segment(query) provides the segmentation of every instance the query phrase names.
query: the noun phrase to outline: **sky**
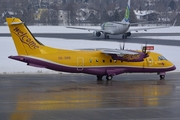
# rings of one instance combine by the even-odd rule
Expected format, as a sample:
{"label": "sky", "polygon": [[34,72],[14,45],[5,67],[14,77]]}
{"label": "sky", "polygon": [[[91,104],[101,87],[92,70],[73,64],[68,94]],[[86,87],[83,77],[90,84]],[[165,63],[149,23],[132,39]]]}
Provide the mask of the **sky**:
{"label": "sky", "polygon": [[[57,72],[41,68],[37,68],[29,66],[28,66],[24,63],[10,59],[9,60],[8,56],[13,55],[17,55],[17,53],[13,42],[11,37],[0,37],[0,74],[15,74],[24,73],[28,74],[41,73],[57,73]],[[79,40],[69,40],[58,38],[45,38],[37,37],[37,39],[47,46],[49,46],[57,48],[70,49],[91,48],[110,48],[119,49],[120,42],[104,41],[99,41]],[[177,68],[174,72],[180,72],[180,46],[175,47],[175,46],[154,45],[153,45],[155,48],[153,52],[157,52],[163,55],[164,56],[173,63],[174,63]],[[86,33],[89,31],[77,30],[73,30],[58,26],[30,26],[29,29],[30,29],[32,33],[61,33]],[[150,30],[147,32],[154,33],[161,33],[178,32],[179,27],[170,27],[172,28],[167,28]],[[130,43],[126,43],[126,49],[128,49],[139,50],[144,43],[140,44]],[[6,26],[0,26],[0,32],[3,33],[9,33],[8,27]],[[149,37],[161,40],[164,39],[172,39],[172,36],[170,37],[146,36]],[[174,41],[175,40],[180,40],[180,36],[173,36]]]}

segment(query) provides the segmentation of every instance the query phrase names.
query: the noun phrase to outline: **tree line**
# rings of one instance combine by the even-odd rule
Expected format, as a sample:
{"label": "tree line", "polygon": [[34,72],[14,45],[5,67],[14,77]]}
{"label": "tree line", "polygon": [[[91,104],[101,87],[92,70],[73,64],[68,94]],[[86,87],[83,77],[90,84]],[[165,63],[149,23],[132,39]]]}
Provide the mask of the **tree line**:
{"label": "tree line", "polygon": [[[32,24],[45,23],[51,25],[57,25],[61,22],[57,20],[59,16],[58,13],[59,10],[67,11],[68,24],[72,25],[81,22],[77,20],[77,15],[76,11],[77,11],[82,8],[86,8],[95,10],[97,13],[94,17],[93,19],[89,20],[89,22],[96,24],[108,21],[117,21],[121,20],[124,16],[124,12],[127,2],[126,0],[89,0],[79,1],[69,0],[69,2],[65,2],[65,1],[62,3],[55,2],[50,4],[46,3],[48,4],[43,3],[33,4],[32,0],[0,0],[0,13],[2,17],[1,17],[0,21],[1,25],[5,20],[5,17],[11,16],[12,15],[8,13],[9,11],[13,12],[13,16],[15,17],[19,17],[20,18],[28,24]],[[155,10],[159,12],[160,13],[162,13],[170,11],[174,12],[175,15],[176,13],[176,17],[178,19],[177,24],[180,24],[179,14],[179,10],[178,6],[180,5],[180,1],[166,0],[157,0],[152,6],[148,1],[144,0],[131,0],[131,3],[130,22],[137,22],[137,20],[133,10]],[[35,14],[39,8],[46,8],[47,10],[42,12],[40,20],[35,20],[34,17]],[[108,11],[113,11],[113,15],[109,16]],[[174,21],[175,18],[170,18]]]}

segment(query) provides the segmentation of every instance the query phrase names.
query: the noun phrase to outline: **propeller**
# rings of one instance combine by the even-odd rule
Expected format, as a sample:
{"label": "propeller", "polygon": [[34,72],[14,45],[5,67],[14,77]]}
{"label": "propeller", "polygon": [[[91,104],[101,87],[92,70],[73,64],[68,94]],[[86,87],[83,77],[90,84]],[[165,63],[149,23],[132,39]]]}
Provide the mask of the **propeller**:
{"label": "propeller", "polygon": [[[119,45],[120,49],[120,50],[124,50],[125,48],[125,38],[123,42],[123,48],[120,43],[120,47]],[[120,61],[123,62],[123,60]]]}
{"label": "propeller", "polygon": [[145,58],[149,56],[150,51],[147,51],[147,42],[146,40],[145,46],[142,47],[142,52],[145,54]]}

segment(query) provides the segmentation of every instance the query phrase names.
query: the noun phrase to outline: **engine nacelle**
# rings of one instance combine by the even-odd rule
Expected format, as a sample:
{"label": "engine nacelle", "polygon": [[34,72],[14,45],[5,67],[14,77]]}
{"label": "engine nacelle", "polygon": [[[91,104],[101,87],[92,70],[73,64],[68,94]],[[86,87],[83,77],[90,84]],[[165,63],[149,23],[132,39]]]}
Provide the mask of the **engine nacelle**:
{"label": "engine nacelle", "polygon": [[127,37],[131,36],[131,32],[127,32],[126,35]]}
{"label": "engine nacelle", "polygon": [[98,37],[102,36],[101,35],[101,32],[94,31],[93,34],[93,36]]}
{"label": "engine nacelle", "polygon": [[150,55],[146,54],[145,54],[141,52],[139,52],[139,53],[131,55],[131,54],[118,55],[114,54],[110,54],[113,60],[117,60],[129,62],[140,62],[144,61],[144,58],[146,58]]}

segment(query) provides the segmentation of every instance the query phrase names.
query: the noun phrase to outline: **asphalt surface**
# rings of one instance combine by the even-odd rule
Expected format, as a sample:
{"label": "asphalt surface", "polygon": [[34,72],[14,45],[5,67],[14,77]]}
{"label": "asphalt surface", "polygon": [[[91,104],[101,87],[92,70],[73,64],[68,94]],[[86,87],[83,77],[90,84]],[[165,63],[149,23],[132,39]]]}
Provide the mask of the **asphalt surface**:
{"label": "asphalt surface", "polygon": [[87,120],[106,120],[135,119],[139,120],[141,119],[170,120],[180,120],[180,113],[179,115],[180,108],[180,73],[168,73],[166,76],[166,80],[159,80],[159,76],[155,74],[125,74],[114,77],[112,81],[97,81],[95,76],[80,74],[56,74],[18,75],[0,75],[0,119],[3,120]]}
{"label": "asphalt surface", "polygon": [[[71,40],[74,39],[74,40],[79,39],[98,41],[109,41],[124,42],[121,35],[112,35],[111,34],[110,39],[104,39],[104,37],[103,36],[99,37],[94,37],[93,38],[92,33],[33,33],[34,36],[37,37],[55,38],[63,38],[68,40],[71,39]],[[172,36],[180,36],[180,33],[133,33],[132,36],[125,40],[127,44],[128,43],[138,43],[145,44],[147,42],[149,44],[166,45],[176,46],[180,46],[180,41],[174,40],[172,39],[174,38],[167,40],[162,40],[147,38],[137,38],[140,36]],[[6,33],[0,33],[0,37],[10,37],[10,34]]]}
{"label": "asphalt surface", "polygon": [[[126,74],[115,76],[112,81],[97,81],[95,76],[80,74],[47,74],[25,75],[27,74],[19,75],[0,75],[0,120],[72,120],[86,120],[84,119],[93,120],[118,120],[123,119],[148,120],[152,119],[157,120],[180,120],[180,73],[167,73],[166,80],[161,81],[156,74]],[[179,36],[179,34],[174,33],[160,34],[152,33],[143,34],[134,34],[125,41],[128,43],[146,43],[146,41],[150,44],[160,44],[165,45],[180,46],[180,41],[172,40],[164,40],[152,39],[138,38],[138,36]],[[98,38],[92,36],[92,34],[59,34],[53,33],[49,34],[37,33],[33,35],[36,37],[63,38],[67,39],[76,39],[95,40],[108,41],[102,37]],[[110,36],[111,38],[107,40],[123,42],[120,36]],[[0,37],[5,37],[10,35],[1,33]]]}

